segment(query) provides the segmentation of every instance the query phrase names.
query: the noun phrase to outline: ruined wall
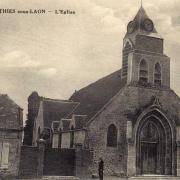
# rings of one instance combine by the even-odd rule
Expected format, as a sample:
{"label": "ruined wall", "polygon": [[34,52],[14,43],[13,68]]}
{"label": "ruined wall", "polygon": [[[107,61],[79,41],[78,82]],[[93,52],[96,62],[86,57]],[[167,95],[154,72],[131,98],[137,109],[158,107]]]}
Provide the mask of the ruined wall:
{"label": "ruined wall", "polygon": [[[0,131],[0,144],[1,158],[0,177],[10,178],[11,177],[16,177],[18,176],[19,166],[20,156],[21,142],[21,138],[20,138],[22,134],[21,132],[4,132]],[[6,146],[5,152],[4,150],[3,150],[5,146]]]}

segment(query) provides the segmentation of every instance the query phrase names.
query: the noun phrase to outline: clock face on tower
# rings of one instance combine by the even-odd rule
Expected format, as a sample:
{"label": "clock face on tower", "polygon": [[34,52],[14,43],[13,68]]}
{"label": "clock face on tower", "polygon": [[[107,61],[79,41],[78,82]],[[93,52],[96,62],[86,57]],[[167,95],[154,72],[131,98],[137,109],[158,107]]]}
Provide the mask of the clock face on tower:
{"label": "clock face on tower", "polygon": [[127,27],[127,31],[129,34],[133,32],[135,28],[135,22],[134,21],[130,21]]}
{"label": "clock face on tower", "polygon": [[151,32],[154,28],[154,26],[152,20],[148,19],[145,19],[143,23],[145,30]]}

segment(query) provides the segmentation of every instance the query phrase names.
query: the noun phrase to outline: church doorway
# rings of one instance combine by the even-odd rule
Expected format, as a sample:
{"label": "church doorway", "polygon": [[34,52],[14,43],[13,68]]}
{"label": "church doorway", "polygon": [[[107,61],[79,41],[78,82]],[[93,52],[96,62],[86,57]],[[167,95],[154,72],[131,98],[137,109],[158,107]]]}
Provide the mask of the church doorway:
{"label": "church doorway", "polygon": [[156,174],[157,172],[156,173],[157,165],[157,144],[155,143],[143,143],[141,144],[142,158],[141,157],[142,161],[141,163],[142,165],[141,171],[141,174]]}
{"label": "church doorway", "polygon": [[[161,152],[163,152],[163,146],[161,145],[162,143],[160,139],[160,133],[162,133],[158,127],[152,120],[148,120],[144,125],[142,128],[140,135],[140,150],[141,170],[141,174],[159,174],[160,166],[162,166],[164,165],[160,162],[159,161],[160,159],[164,159],[163,154],[165,154]],[[162,171],[161,173],[163,173]]]}
{"label": "church doorway", "polygon": [[137,142],[136,146],[137,149],[136,154],[137,174],[142,175],[150,174],[163,175],[168,175],[172,174],[172,160],[173,162],[172,155],[172,136],[171,129],[167,121],[166,122],[160,121],[160,119],[155,116],[150,116],[142,120],[142,121],[139,126],[137,136]]}
{"label": "church doorway", "polygon": [[157,171],[161,168],[158,166],[163,165],[161,162],[157,162],[161,159],[159,158],[163,159],[165,157],[160,157],[160,156],[164,155],[159,152],[164,150],[160,148],[164,146],[161,146],[160,138],[160,131],[156,124],[155,124],[150,120],[148,120],[143,127],[140,134],[140,148],[141,154],[140,152],[141,168],[141,174],[158,174],[161,172]]}

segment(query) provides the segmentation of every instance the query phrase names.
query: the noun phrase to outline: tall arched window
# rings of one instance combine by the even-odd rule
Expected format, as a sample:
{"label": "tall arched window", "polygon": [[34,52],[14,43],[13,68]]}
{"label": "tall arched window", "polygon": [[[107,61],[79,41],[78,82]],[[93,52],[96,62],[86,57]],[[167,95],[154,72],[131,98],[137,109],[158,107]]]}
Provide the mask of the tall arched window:
{"label": "tall arched window", "polygon": [[130,41],[127,41],[124,47],[123,51],[123,55],[122,68],[122,77],[127,77],[128,69],[128,55],[132,49],[132,44],[131,46]]}
{"label": "tall arched window", "polygon": [[143,83],[147,83],[148,81],[148,67],[147,62],[143,59],[142,59],[139,66],[139,82],[143,84]]}
{"label": "tall arched window", "polygon": [[156,63],[154,69],[154,84],[160,86],[161,84],[161,77],[162,79],[161,74],[161,67],[159,63]]}
{"label": "tall arched window", "polygon": [[107,146],[112,147],[116,147],[117,145],[117,129],[115,125],[113,124],[112,124],[108,127],[107,136]]}

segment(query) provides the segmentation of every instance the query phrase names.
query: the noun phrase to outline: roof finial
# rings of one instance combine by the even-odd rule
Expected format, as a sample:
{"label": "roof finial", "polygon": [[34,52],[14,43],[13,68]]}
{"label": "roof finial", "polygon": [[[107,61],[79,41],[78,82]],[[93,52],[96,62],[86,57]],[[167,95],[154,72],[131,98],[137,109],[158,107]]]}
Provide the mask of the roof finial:
{"label": "roof finial", "polygon": [[143,0],[141,0],[140,15],[139,22],[139,30],[138,30],[140,33],[140,28],[141,20],[142,12],[142,8]]}

